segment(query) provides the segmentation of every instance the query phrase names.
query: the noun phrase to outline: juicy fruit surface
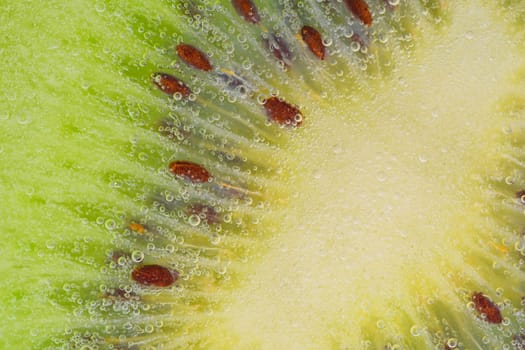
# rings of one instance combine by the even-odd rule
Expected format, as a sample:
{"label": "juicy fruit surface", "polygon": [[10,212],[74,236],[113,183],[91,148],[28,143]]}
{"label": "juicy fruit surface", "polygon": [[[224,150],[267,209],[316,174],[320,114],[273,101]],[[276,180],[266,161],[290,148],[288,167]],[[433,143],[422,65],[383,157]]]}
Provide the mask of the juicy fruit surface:
{"label": "juicy fruit surface", "polygon": [[0,18],[8,38],[2,49],[4,97],[0,103],[0,143],[3,226],[1,305],[0,347],[47,349],[283,349],[430,348],[449,349],[522,348],[524,319],[523,200],[523,34],[524,6],[521,1],[479,2],[416,1],[194,2],[48,2],[42,7],[23,1],[7,5]]}

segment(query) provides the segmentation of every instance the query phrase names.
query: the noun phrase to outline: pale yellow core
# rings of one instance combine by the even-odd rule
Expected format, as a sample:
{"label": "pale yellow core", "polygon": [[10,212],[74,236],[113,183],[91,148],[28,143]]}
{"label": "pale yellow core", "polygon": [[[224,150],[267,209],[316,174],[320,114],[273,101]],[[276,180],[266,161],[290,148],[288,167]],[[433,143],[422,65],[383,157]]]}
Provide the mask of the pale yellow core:
{"label": "pale yellow core", "polygon": [[381,326],[399,322],[401,309],[416,321],[400,326],[409,328],[418,325],[415,306],[426,301],[417,299],[441,295],[451,281],[447,273],[454,270],[454,263],[461,265],[461,250],[467,249],[482,221],[487,179],[500,161],[502,130],[508,124],[496,112],[497,103],[510,92],[511,78],[523,61],[508,34],[489,9],[479,5],[467,6],[453,3],[451,25],[440,33],[431,28],[410,56],[401,50],[395,60],[396,70],[388,78],[359,89],[344,84],[328,88],[328,95],[341,95],[315,104],[306,102],[304,127],[294,137],[286,160],[296,175],[288,184],[289,191],[270,216],[272,225],[277,225],[275,237],[267,242],[269,251],[255,261],[248,262],[242,288],[236,292],[224,310],[225,337],[236,341],[241,349],[328,349],[343,341],[351,346],[365,335],[367,325]]}

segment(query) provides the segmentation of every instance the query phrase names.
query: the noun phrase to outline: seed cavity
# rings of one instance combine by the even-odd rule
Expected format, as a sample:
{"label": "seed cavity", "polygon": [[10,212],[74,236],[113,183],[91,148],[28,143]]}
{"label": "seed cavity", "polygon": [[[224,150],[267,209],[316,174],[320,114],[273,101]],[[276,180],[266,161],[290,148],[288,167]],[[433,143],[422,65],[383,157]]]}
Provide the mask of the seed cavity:
{"label": "seed cavity", "polygon": [[191,216],[192,215],[197,215],[200,219],[206,223],[211,224],[215,224],[220,221],[219,214],[213,207],[202,204],[197,203],[190,205],[187,209],[187,214]]}
{"label": "seed cavity", "polygon": [[208,58],[205,54],[193,46],[183,43],[176,46],[176,51],[179,57],[187,64],[197,69],[205,71],[209,71],[213,68]]}
{"label": "seed cavity", "polygon": [[170,120],[165,119],[159,123],[158,130],[160,134],[175,142],[181,142],[187,139],[191,136],[191,131],[185,130],[183,125],[176,126],[174,122]]}
{"label": "seed cavity", "polygon": [[283,38],[274,34],[270,34],[269,38],[266,38],[264,41],[266,48],[270,50],[277,59],[284,64],[287,65],[289,64],[292,58],[292,54],[289,48],[289,46]]}
{"label": "seed cavity", "polygon": [[345,0],[345,3],[348,8],[353,14],[355,16],[366,26],[370,27],[372,23],[372,16],[367,3],[363,0]]}
{"label": "seed cavity", "polygon": [[181,97],[186,98],[191,94],[191,90],[181,81],[175,77],[169,74],[165,73],[155,73],[153,79],[154,84],[162,91],[167,94],[172,96],[178,93]]}
{"label": "seed cavity", "polygon": [[316,29],[310,26],[303,26],[301,30],[302,39],[307,45],[312,53],[319,59],[324,60],[325,56],[325,46],[323,43],[321,35]]}
{"label": "seed cavity", "polygon": [[299,126],[302,124],[303,117],[299,109],[295,107],[281,99],[277,97],[273,96],[265,100],[263,104],[266,110],[268,117],[275,122],[282,125]]}
{"label": "seed cavity", "polygon": [[192,182],[197,183],[201,183],[208,182],[211,178],[211,174],[202,166],[192,162],[186,161],[175,161],[170,163],[169,168],[171,172],[175,175],[186,179]]}
{"label": "seed cavity", "polygon": [[482,315],[488,323],[499,324],[502,322],[502,318],[501,313],[498,307],[486,296],[479,292],[475,292],[472,297],[472,300],[474,303],[476,311]]}
{"label": "seed cavity", "polygon": [[522,333],[515,335],[513,338],[514,349],[519,350],[525,350],[525,334]]}
{"label": "seed cavity", "polygon": [[134,223],[134,222],[129,225],[130,230],[131,230],[136,233],[140,234],[144,234],[145,232],[145,227],[142,225],[138,223]]}
{"label": "seed cavity", "polygon": [[142,285],[148,286],[161,287],[166,287],[170,286],[178,280],[179,274],[178,272],[174,270],[172,271],[165,267],[160,265],[144,265],[136,267],[132,272],[131,276],[133,280]]}
{"label": "seed cavity", "polygon": [[116,288],[106,292],[105,297],[109,299],[122,300],[138,300],[139,298],[137,294],[133,292],[129,292],[124,289],[120,288]]}
{"label": "seed cavity", "polygon": [[232,0],[232,3],[238,14],[244,18],[247,22],[251,23],[256,24],[260,22],[260,18],[258,14],[257,8],[251,0]]}

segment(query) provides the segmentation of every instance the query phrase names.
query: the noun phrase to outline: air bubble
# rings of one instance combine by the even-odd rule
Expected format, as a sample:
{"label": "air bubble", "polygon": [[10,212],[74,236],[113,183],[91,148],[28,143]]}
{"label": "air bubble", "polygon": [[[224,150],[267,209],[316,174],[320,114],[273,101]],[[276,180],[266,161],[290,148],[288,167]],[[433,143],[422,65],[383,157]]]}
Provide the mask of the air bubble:
{"label": "air bubble", "polygon": [[458,344],[458,340],[455,338],[449,338],[447,342],[447,346],[452,349],[456,348]]}
{"label": "air bubble", "polygon": [[131,255],[131,258],[133,262],[138,263],[142,262],[144,259],[144,253],[141,251],[135,250],[137,251],[133,251]]}
{"label": "air bubble", "polygon": [[116,224],[115,220],[111,219],[107,219],[109,220],[106,220],[104,226],[105,224],[105,226],[108,230],[112,230],[115,229],[116,225]]}
{"label": "air bubble", "polygon": [[249,70],[252,69],[253,65],[253,63],[247,60],[246,60],[242,62],[242,66],[245,70]]}
{"label": "air bubble", "polygon": [[332,38],[324,38],[322,41],[323,45],[327,47],[331,46],[333,43],[333,42]]}
{"label": "air bubble", "polygon": [[138,155],[139,160],[144,161],[148,160],[149,158],[149,157],[146,153],[142,152],[141,151]]}
{"label": "air bubble", "polygon": [[201,220],[199,216],[195,214],[193,214],[189,216],[188,221],[189,224],[194,227],[198,226],[200,224]]}
{"label": "air bubble", "polygon": [[21,125],[27,125],[32,123],[32,117],[27,115],[23,115],[25,116],[18,116],[16,119],[17,123]]}
{"label": "air bubble", "polygon": [[361,47],[360,43],[359,43],[355,41],[350,44],[350,48],[353,52],[357,52],[359,51]]}
{"label": "air bubble", "polygon": [[213,245],[217,245],[220,244],[221,240],[221,239],[220,235],[216,234],[213,234],[210,239],[210,241]]}
{"label": "air bubble", "polygon": [[103,13],[106,9],[106,7],[104,3],[97,2],[95,5],[95,10],[100,13]]}
{"label": "air bubble", "polygon": [[387,177],[385,172],[381,171],[380,171],[376,174],[376,178],[378,182],[382,182],[386,181]]}
{"label": "air bubble", "polygon": [[392,6],[396,6],[399,5],[400,1],[401,0],[388,0],[388,4]]}
{"label": "air bubble", "polygon": [[411,335],[416,337],[421,335],[421,329],[417,326],[415,325],[411,327],[410,330]]}
{"label": "air bubble", "polygon": [[514,180],[515,181],[513,177],[512,176],[508,176],[505,178],[505,182],[507,185],[511,185],[514,184]]}
{"label": "air bubble", "polygon": [[127,260],[125,256],[122,256],[118,258],[117,263],[119,266],[123,266],[125,265]]}
{"label": "air bubble", "polygon": [[56,242],[55,242],[52,240],[47,240],[45,244],[48,249],[54,249],[56,246]]}

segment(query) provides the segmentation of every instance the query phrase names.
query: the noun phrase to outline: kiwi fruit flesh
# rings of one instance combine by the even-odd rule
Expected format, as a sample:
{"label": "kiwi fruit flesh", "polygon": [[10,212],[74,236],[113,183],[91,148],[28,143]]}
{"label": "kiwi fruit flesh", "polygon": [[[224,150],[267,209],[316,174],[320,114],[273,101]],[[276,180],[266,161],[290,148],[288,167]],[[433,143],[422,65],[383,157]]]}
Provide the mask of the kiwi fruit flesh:
{"label": "kiwi fruit flesh", "polygon": [[4,40],[1,48],[3,97],[0,101],[2,229],[0,349],[525,349],[524,273],[525,237],[524,117],[525,55],[523,47],[525,11],[524,1],[322,0],[95,1],[5,2],[0,18]]}

